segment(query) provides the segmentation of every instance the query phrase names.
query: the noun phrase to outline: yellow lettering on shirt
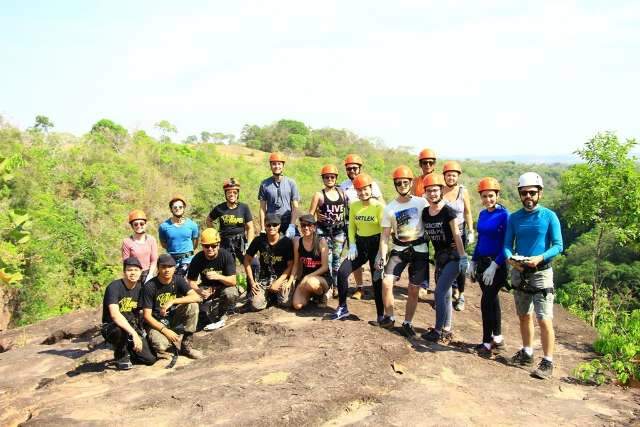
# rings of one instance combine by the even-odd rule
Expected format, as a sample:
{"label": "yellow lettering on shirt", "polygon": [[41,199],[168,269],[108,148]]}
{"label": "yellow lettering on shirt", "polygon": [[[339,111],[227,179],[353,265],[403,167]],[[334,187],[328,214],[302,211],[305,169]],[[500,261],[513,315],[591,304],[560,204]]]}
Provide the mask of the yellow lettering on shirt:
{"label": "yellow lettering on shirt", "polygon": [[131,297],[125,297],[119,301],[119,311],[122,313],[126,313],[131,312],[135,309],[137,308],[137,301],[132,299]]}

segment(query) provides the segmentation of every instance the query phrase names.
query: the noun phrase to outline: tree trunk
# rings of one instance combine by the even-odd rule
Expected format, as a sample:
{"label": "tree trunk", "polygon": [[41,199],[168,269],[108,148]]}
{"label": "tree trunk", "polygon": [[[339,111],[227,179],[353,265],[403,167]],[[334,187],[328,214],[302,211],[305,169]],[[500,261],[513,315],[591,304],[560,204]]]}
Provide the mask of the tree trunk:
{"label": "tree trunk", "polygon": [[604,228],[601,226],[599,227],[598,236],[596,242],[596,253],[595,268],[593,277],[592,288],[592,303],[591,322],[591,326],[595,327],[597,312],[598,314],[597,298],[598,290],[600,282],[601,266],[602,262],[601,256],[602,248],[602,240],[604,232]]}

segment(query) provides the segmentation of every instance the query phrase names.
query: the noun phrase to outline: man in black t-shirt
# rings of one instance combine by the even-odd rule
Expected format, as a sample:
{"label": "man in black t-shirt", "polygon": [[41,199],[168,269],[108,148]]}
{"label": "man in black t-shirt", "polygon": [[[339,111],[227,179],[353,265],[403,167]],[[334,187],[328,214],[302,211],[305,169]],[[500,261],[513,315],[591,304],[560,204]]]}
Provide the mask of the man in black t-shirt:
{"label": "man in black t-shirt", "polygon": [[[266,308],[269,302],[273,302],[282,307],[288,306],[290,298],[290,285],[288,281],[293,265],[293,243],[288,237],[280,237],[279,230],[281,221],[279,216],[274,214],[267,214],[265,218],[266,233],[258,236],[251,242],[244,259],[244,265],[247,276],[249,307],[256,311]],[[251,260],[259,252],[260,272],[256,280],[251,265]]]}
{"label": "man in black t-shirt", "polygon": [[202,353],[193,348],[193,334],[196,330],[198,315],[198,304],[201,300],[200,296],[191,288],[183,277],[175,274],[176,268],[176,261],[168,254],[163,254],[157,259],[158,275],[144,284],[142,295],[142,304],[144,320],[147,326],[151,345],[156,352],[164,352],[172,345],[176,345],[179,341],[179,334],[183,335],[181,346],[181,354],[193,359],[202,359]]}
{"label": "man in black t-shirt", "polygon": [[[207,228],[202,233],[200,241],[203,249],[194,256],[189,267],[187,278],[192,289],[199,294],[204,301],[200,308],[200,312],[206,316],[206,325],[211,326],[207,330],[215,329],[212,324],[224,320],[223,316],[232,311],[239,296],[236,284],[236,270],[235,261],[232,254],[224,249],[220,248],[220,236],[217,230],[212,228]],[[218,307],[214,314],[212,309],[214,302],[218,302]],[[222,327],[224,322],[216,326]]]}
{"label": "man in black t-shirt", "polygon": [[133,361],[148,365],[152,365],[157,359],[151,352],[145,336],[140,328],[138,323],[139,307],[139,300],[141,289],[140,279],[142,267],[138,259],[130,256],[123,261],[123,278],[114,281],[107,286],[103,301],[103,308],[101,332],[106,341],[114,346],[114,356],[117,369],[131,369]]}

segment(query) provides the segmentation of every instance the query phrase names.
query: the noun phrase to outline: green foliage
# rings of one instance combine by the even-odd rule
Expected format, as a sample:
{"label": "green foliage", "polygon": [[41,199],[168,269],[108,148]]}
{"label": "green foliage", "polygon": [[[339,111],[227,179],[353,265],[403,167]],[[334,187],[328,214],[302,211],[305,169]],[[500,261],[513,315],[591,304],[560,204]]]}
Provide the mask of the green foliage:
{"label": "green foliage", "polygon": [[50,120],[47,116],[41,115],[37,115],[35,119],[35,125],[34,123],[33,129],[39,131],[43,131],[48,134],[49,129],[54,127],[54,123],[50,121]]}
{"label": "green foliage", "polygon": [[171,140],[170,134],[176,134],[178,130],[173,124],[166,120],[161,120],[154,125],[161,133],[161,139],[160,137],[161,142],[170,142]]}
{"label": "green foliage", "polygon": [[94,142],[99,144],[111,146],[115,151],[119,153],[123,150],[125,145],[128,141],[128,132],[124,127],[108,119],[101,119],[93,125],[89,135],[89,139]]}

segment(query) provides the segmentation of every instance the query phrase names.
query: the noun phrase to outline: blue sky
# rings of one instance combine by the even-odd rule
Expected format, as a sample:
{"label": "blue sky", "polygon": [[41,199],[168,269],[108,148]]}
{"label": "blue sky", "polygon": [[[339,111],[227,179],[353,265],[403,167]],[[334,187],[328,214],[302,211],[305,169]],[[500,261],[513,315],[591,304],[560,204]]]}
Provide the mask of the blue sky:
{"label": "blue sky", "polygon": [[178,128],[181,138],[204,130],[238,134],[244,124],[264,125],[283,118],[298,119],[313,127],[347,128],[362,136],[380,139],[390,146],[430,147],[450,158],[488,156],[569,154],[598,131],[613,130],[622,138],[640,137],[637,102],[640,98],[640,2],[490,1],[321,1],[234,2],[112,1],[3,1],[0,17],[0,49],[3,58],[0,70],[0,115],[22,128],[30,126],[37,114],[47,115],[56,124],[55,130],[83,134],[100,118],[110,118],[130,129],[153,131],[154,123],[166,118]]}

